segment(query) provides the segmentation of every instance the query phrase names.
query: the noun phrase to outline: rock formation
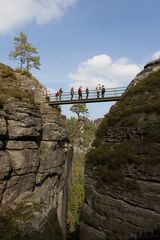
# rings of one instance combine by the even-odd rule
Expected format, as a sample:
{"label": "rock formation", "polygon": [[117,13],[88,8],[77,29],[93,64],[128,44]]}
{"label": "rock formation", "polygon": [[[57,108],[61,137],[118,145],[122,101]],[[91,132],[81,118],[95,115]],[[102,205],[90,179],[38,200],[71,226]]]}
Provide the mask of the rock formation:
{"label": "rock formation", "polygon": [[2,87],[0,91],[0,239],[11,239],[44,240],[48,239],[59,240],[65,239],[66,215],[67,190],[68,184],[68,177],[71,167],[72,153],[72,149],[67,142],[65,127],[65,119],[61,114],[59,109],[54,109],[46,103],[44,93],[46,90],[35,78],[17,73],[8,67],[0,64],[0,83]]}
{"label": "rock formation", "polygon": [[85,173],[85,201],[83,209],[80,233],[80,240],[124,240],[135,239],[144,232],[153,232],[160,227],[160,59],[146,65],[143,70],[130,84],[121,101],[117,102],[103,120],[97,131],[93,149],[88,152]]}

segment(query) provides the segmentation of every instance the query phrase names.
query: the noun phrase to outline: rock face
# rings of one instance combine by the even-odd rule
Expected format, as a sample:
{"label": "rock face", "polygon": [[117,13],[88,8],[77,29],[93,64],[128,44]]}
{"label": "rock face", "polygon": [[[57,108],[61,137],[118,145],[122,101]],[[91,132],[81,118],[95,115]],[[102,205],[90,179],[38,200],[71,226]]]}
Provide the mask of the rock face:
{"label": "rock face", "polygon": [[80,240],[123,240],[136,239],[138,234],[150,231],[152,232],[160,227],[160,59],[146,65],[144,69],[131,83],[124,95],[123,99],[115,104],[111,109],[110,113],[105,116],[97,131],[94,147],[87,155],[85,175],[85,201],[83,209],[80,233]]}
{"label": "rock face", "polygon": [[[1,105],[0,114],[0,239],[30,239],[35,240],[40,239],[44,240],[48,239],[59,240],[65,239],[66,217],[66,207],[68,187],[68,179],[71,166],[72,154],[72,149],[67,142],[65,128],[65,120],[58,109],[54,109],[45,102],[44,94],[45,88],[39,84],[37,80],[32,77],[23,76],[17,73],[15,77],[15,81],[11,82],[12,75],[4,78],[2,74],[5,71],[0,71],[1,74],[0,79],[5,84],[10,81],[11,85],[17,84],[21,91],[25,91],[26,85],[31,86],[31,82],[35,88],[34,97],[36,101],[34,103],[32,95],[30,100],[17,97],[5,99]],[[3,94],[1,91],[0,96],[1,101]],[[18,85],[20,81],[21,86]]]}

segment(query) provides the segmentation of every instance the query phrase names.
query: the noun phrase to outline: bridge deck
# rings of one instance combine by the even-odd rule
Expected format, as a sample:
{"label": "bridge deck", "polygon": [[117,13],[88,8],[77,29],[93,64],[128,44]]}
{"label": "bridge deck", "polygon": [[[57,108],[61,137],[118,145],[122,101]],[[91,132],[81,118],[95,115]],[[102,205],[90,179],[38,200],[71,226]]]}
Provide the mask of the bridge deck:
{"label": "bridge deck", "polygon": [[116,97],[109,97],[99,98],[81,99],[69,100],[53,101],[49,101],[49,105],[61,105],[72,104],[87,103],[105,102],[117,101],[121,99],[121,96],[116,96],[118,97],[114,96]]}
{"label": "bridge deck", "polygon": [[53,106],[56,105],[74,104],[83,103],[91,103],[102,102],[106,102],[117,101],[121,99],[123,93],[125,92],[126,88],[127,87],[122,87],[118,88],[110,88],[106,89],[106,91],[104,97],[101,96],[97,97],[97,93],[96,90],[90,90],[88,97],[88,99],[85,92],[82,95],[82,99],[79,99],[78,93],[77,90],[74,94],[73,99],[72,101],[71,98],[70,92],[66,92],[62,94],[61,99],[60,98],[55,96],[55,93],[49,95],[48,98],[48,103]]}

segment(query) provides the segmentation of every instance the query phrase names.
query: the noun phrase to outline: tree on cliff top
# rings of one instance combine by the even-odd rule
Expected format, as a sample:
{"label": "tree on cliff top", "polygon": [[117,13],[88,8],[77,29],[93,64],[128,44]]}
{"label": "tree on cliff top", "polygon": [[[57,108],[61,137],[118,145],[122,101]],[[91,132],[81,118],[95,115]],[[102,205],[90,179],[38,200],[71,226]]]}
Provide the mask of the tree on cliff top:
{"label": "tree on cliff top", "polygon": [[80,118],[80,114],[84,115],[87,114],[88,114],[88,109],[86,108],[86,104],[73,104],[70,109],[71,112],[72,110],[72,112],[77,114],[78,120]]}
{"label": "tree on cliff top", "polygon": [[9,57],[14,60],[18,60],[20,64],[20,68],[21,70],[24,69],[28,72],[29,72],[29,70],[33,68],[40,69],[40,57],[36,55],[38,54],[37,49],[38,48],[33,47],[28,41],[28,38],[25,33],[22,32],[18,35],[20,36],[15,37],[14,40],[15,49],[14,50],[10,52]]}

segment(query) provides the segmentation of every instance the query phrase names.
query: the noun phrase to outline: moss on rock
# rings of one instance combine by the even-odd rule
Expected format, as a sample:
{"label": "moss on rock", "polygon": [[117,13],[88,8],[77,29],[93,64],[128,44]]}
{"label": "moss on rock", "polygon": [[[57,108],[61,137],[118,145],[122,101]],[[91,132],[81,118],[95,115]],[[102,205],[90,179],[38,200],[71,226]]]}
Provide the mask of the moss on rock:
{"label": "moss on rock", "polygon": [[[105,117],[96,132],[96,137],[93,146],[95,147],[89,151],[87,155],[87,166],[91,167],[92,164],[95,173],[100,179],[109,183],[116,181],[119,182],[124,179],[124,170],[130,165],[138,166],[143,164],[152,165],[156,165],[160,164],[160,150],[159,146],[160,142],[160,70],[150,74],[148,77],[143,79],[136,84],[129,87],[120,101],[116,103]],[[131,185],[133,186],[133,184],[129,183],[126,189]]]}
{"label": "moss on rock", "polygon": [[12,97],[19,100],[23,100],[33,102],[34,100],[32,94],[26,90],[22,89],[19,81],[16,76],[16,74],[13,69],[8,66],[4,65],[5,64],[0,63],[0,87],[1,85],[0,92],[0,108],[2,108],[5,102],[12,98]]}

